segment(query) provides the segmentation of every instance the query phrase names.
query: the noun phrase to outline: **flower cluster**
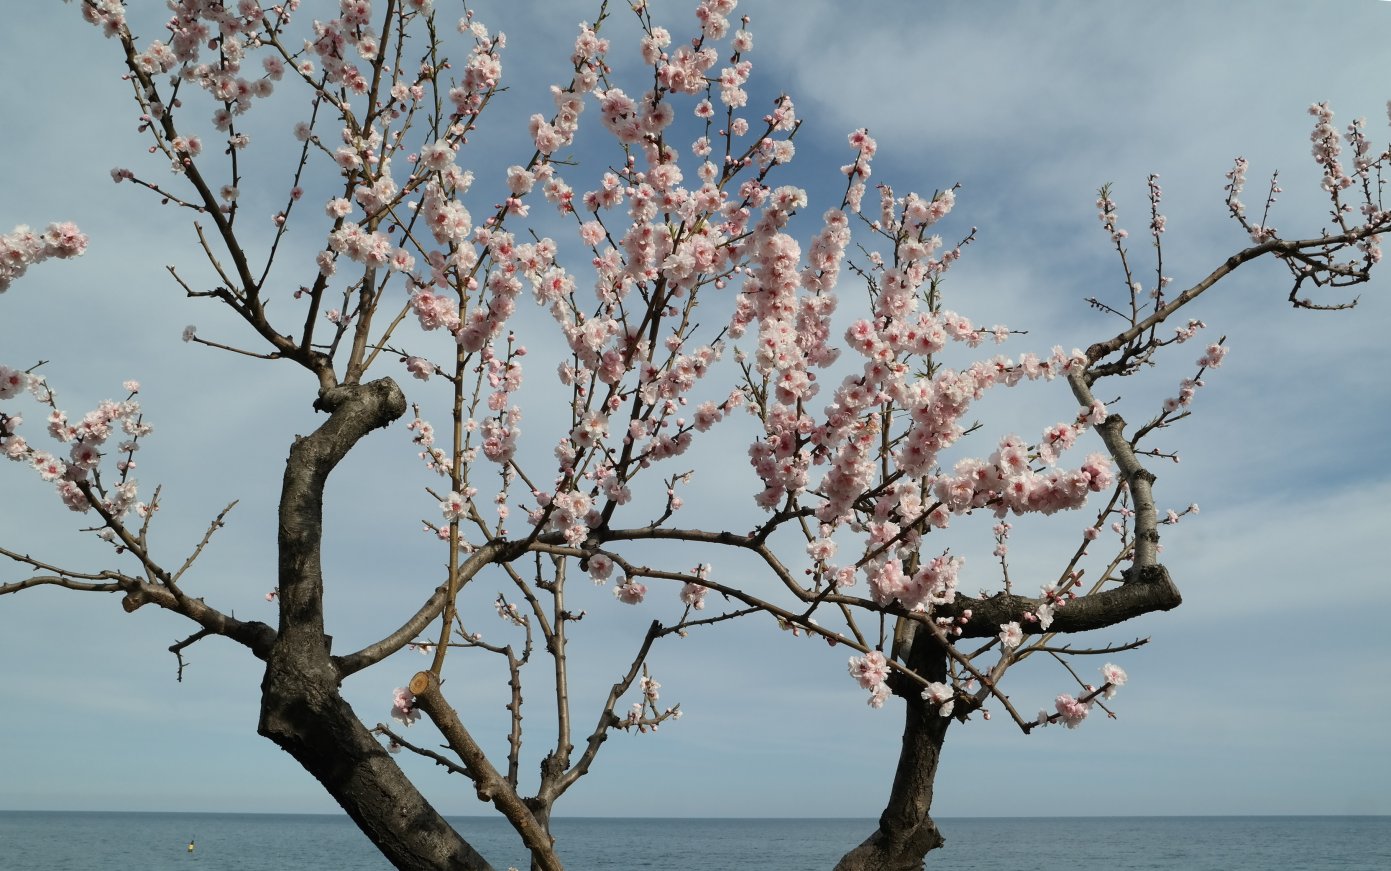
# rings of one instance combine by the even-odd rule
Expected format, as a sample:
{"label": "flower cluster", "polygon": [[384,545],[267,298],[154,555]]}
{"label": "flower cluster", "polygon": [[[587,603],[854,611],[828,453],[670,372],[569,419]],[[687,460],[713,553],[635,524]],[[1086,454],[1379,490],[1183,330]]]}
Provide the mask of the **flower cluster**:
{"label": "flower cluster", "polygon": [[633,605],[640,604],[646,596],[647,586],[631,578],[625,578],[622,582],[613,588],[613,594],[621,603]]}
{"label": "flower cluster", "polygon": [[1085,686],[1086,693],[1078,698],[1068,694],[1060,694],[1055,700],[1053,714],[1044,709],[1039,711],[1035,724],[1041,726],[1059,722],[1071,729],[1075,729],[1085,720],[1098,697],[1112,698],[1118,688],[1126,683],[1128,679],[1126,672],[1118,666],[1107,662],[1100,669],[1105,681],[1101,689]]}
{"label": "flower cluster", "polygon": [[905,573],[901,560],[895,557],[867,567],[869,587],[872,596],[878,604],[887,605],[895,601],[912,610],[927,611],[933,606],[950,604],[955,600],[959,572],[964,560],[945,553],[928,561],[913,574]]}
{"label": "flower cluster", "polygon": [[71,222],[52,223],[41,233],[36,233],[25,225],[16,226],[10,234],[0,234],[0,293],[4,292],[33,265],[50,258],[67,259],[84,254],[89,239]]}
{"label": "flower cluster", "polygon": [[[26,463],[45,481],[53,483],[62,502],[74,512],[88,512],[95,497],[106,512],[118,521],[131,511],[143,517],[152,507],[137,500],[138,483],[128,475],[137,466],[132,456],[139,448],[139,440],[153,431],[152,426],[144,421],[140,404],[133,398],[139,390],[139,382],[127,381],[123,385],[129,395],[124,401],[105,400],[75,421],[57,406],[54,394],[42,377],[0,365],[0,400],[13,399],[26,389],[39,403],[48,407],[47,434],[53,440],[68,447],[65,458],[33,446],[18,430],[24,419],[18,414],[0,408],[0,454],[13,461]],[[108,441],[119,434],[127,437],[116,445],[115,452],[123,457],[116,464],[116,480],[107,487],[100,480],[99,469]],[[106,528],[102,536],[114,541],[114,534]]]}
{"label": "flower cluster", "polygon": [[1113,242],[1119,245],[1128,235],[1127,231],[1117,227],[1117,220],[1116,203],[1111,199],[1109,187],[1103,187],[1099,193],[1096,205],[1103,228],[1109,235]]}
{"label": "flower cluster", "polygon": [[864,688],[870,690],[869,705],[875,708],[882,708],[890,693],[886,682],[888,677],[888,664],[883,652],[876,650],[871,650],[861,657],[850,657],[848,665],[849,674]]}
{"label": "flower cluster", "polygon": [[1312,143],[1312,154],[1316,161],[1324,170],[1322,185],[1325,191],[1331,192],[1351,187],[1355,181],[1345,172],[1340,159],[1342,149],[1340,133],[1332,124],[1333,113],[1326,101],[1309,106],[1308,112],[1316,121],[1310,136]]}
{"label": "flower cluster", "polygon": [[679,595],[680,601],[686,606],[694,610],[703,610],[705,606],[705,598],[710,588],[699,582],[708,578],[712,567],[708,564],[703,563],[694,568],[693,574],[697,580],[688,582],[681,589]]}
{"label": "flower cluster", "polygon": [[556,112],[550,120],[538,113],[530,117],[530,132],[538,152],[548,157],[558,150],[572,143],[578,128],[579,117],[585,106],[584,95],[593,92],[598,82],[598,75],[605,68],[604,57],[609,47],[608,40],[600,38],[592,27],[582,23],[572,59],[575,65],[575,75],[568,88],[553,86],[552,93]]}

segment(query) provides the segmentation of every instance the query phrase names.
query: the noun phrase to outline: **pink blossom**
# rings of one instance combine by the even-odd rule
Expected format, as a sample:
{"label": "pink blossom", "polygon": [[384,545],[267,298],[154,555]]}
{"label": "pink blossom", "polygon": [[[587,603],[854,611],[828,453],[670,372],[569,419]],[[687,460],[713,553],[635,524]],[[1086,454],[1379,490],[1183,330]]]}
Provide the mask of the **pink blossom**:
{"label": "pink blossom", "polygon": [[697,583],[691,582],[684,585],[681,591],[680,596],[681,601],[686,605],[696,610],[702,610],[705,606],[704,600],[709,588]]}
{"label": "pink blossom", "polygon": [[30,458],[30,463],[44,481],[52,482],[61,479],[67,471],[66,466],[62,461],[45,452],[35,451]]}
{"label": "pink blossom", "polygon": [[530,192],[536,180],[536,175],[521,166],[515,165],[508,168],[507,173],[507,184],[513,196],[518,197]]}
{"label": "pink blossom", "polygon": [[1003,647],[1007,649],[1012,649],[1018,647],[1023,638],[1023,632],[1018,622],[1013,621],[1006,624],[1001,624],[1000,629],[999,638]]}
{"label": "pink blossom", "polygon": [[[9,459],[15,461],[22,460],[28,453],[30,449],[25,439],[21,436],[11,434],[5,435],[4,431],[0,430],[0,445],[3,445],[3,454]],[[17,418],[13,416],[4,421],[5,425],[4,429],[13,434],[13,426],[17,425]]]}
{"label": "pink blossom", "polygon": [[88,240],[72,222],[51,223],[42,234],[36,234],[25,225],[16,226],[11,234],[0,234],[0,293],[4,292],[13,282],[23,275],[29,266],[51,257],[65,259],[81,255],[85,250]]}
{"label": "pink blossom", "polygon": [[455,147],[445,140],[439,140],[421,148],[419,155],[419,163],[428,170],[435,171],[443,171],[453,164],[455,159]]}
{"label": "pink blossom", "polygon": [[530,123],[530,130],[536,150],[545,155],[551,155],[569,141],[570,136],[546,121],[543,115],[538,113],[531,116]]}
{"label": "pink blossom", "polygon": [[1050,464],[1056,461],[1058,454],[1067,449],[1075,442],[1077,431],[1072,424],[1064,423],[1058,423],[1044,431],[1039,444],[1039,454],[1041,459]]}
{"label": "pink blossom", "polygon": [[1107,662],[1100,670],[1107,685],[1103,693],[1104,697],[1108,699],[1113,698],[1118,687],[1124,685],[1128,679],[1126,672],[1118,666]]}
{"label": "pink blossom", "polygon": [[598,221],[591,220],[582,224],[580,231],[580,237],[585,244],[591,247],[595,246],[604,238],[605,232],[602,224]]}
{"label": "pink blossom", "polygon": [[940,682],[930,682],[921,693],[922,699],[939,706],[939,716],[946,717],[950,715],[954,707],[954,692],[950,686]]}
{"label": "pink blossom", "polygon": [[85,470],[92,470],[98,465],[101,455],[93,445],[87,443],[79,442],[73,446],[70,452],[70,466]]}
{"label": "pink blossom", "polygon": [[908,578],[904,575],[901,560],[893,559],[882,562],[877,569],[869,570],[869,587],[874,600],[881,605],[886,605],[896,600],[910,598],[907,585]]}
{"label": "pink blossom", "polygon": [[613,588],[613,594],[618,600],[626,604],[635,605],[642,602],[647,592],[647,587],[631,578],[625,578],[623,582]]}
{"label": "pink blossom", "polygon": [[613,561],[607,556],[603,554],[596,554],[588,558],[588,571],[596,584],[601,584],[610,577],[614,567]]}
{"label": "pink blossom", "polygon": [[0,399],[11,399],[28,387],[30,379],[26,373],[0,364]]}
{"label": "pink blossom", "polygon": [[420,719],[420,712],[414,707],[415,697],[408,689],[398,688],[394,691],[393,703],[390,716],[408,728]]}
{"label": "pink blossom", "polygon": [[639,686],[640,691],[645,698],[652,703],[660,699],[659,690],[662,685],[647,675],[643,675],[640,679]]}
{"label": "pink blossom", "polygon": [[1055,702],[1055,706],[1059,720],[1070,729],[1076,729],[1088,715],[1090,708],[1090,704],[1081,702],[1070,695],[1064,694],[1058,696]]}
{"label": "pink blossom", "polygon": [[57,489],[61,499],[67,508],[76,512],[87,512],[90,508],[90,502],[77,484],[71,480],[62,480],[57,483]]}
{"label": "pink blossom", "polygon": [[867,704],[872,708],[877,709],[881,709],[887,700],[891,692],[886,683],[881,683],[874,686],[871,690]]}
{"label": "pink blossom", "polygon": [[1110,458],[1103,454],[1094,453],[1088,455],[1081,468],[1081,472],[1086,476],[1086,483],[1087,489],[1093,492],[1100,492],[1108,489],[1112,486],[1113,476]]}
{"label": "pink blossom", "polygon": [[834,556],[837,548],[836,542],[832,539],[823,537],[814,540],[808,543],[807,547],[807,551],[813,560],[820,562],[824,562]]}
{"label": "pink blossom", "polygon": [[1227,347],[1223,345],[1214,343],[1208,346],[1204,354],[1197,362],[1199,366],[1207,368],[1219,368],[1228,351]]}
{"label": "pink blossom", "polygon": [[439,503],[445,520],[452,522],[464,519],[467,511],[467,502],[461,494],[452,490],[445,499]]}
{"label": "pink blossom", "polygon": [[848,671],[864,689],[872,689],[886,681],[888,676],[888,670],[887,661],[883,653],[877,650],[871,650],[862,657],[851,657],[848,662]]}

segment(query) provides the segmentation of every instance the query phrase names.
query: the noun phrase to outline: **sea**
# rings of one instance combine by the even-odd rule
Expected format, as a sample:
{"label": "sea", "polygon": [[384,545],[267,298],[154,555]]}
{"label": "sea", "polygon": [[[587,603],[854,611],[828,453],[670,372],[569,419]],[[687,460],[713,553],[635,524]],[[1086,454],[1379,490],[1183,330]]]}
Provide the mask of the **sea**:
{"label": "sea", "polygon": [[[946,818],[938,821],[948,845],[928,855],[926,869],[1067,871],[1266,871],[1280,869],[1391,870],[1391,816],[1150,817]],[[4,871],[217,871],[390,871],[390,867],[344,815],[309,815],[0,811],[0,868]],[[563,818],[552,821],[564,865],[571,871],[627,871],[646,868],[673,871],[807,871],[832,868],[839,857],[873,831],[875,821],[862,819],[663,819]],[[503,819],[464,816],[450,820],[498,870],[528,867],[526,853]]]}

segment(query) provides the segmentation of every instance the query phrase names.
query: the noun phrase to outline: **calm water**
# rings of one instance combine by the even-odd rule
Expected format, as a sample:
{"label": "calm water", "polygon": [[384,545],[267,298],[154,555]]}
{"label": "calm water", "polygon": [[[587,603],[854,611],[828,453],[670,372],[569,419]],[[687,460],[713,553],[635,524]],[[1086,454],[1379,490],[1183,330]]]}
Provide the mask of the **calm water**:
{"label": "calm water", "polygon": [[[949,844],[929,857],[928,865],[955,871],[1081,869],[1113,871],[1265,871],[1269,869],[1391,869],[1391,817],[1153,817],[1145,818],[958,818],[939,821]],[[344,816],[0,812],[0,868],[4,871],[161,871],[165,869],[251,871],[388,871],[389,867]],[[761,871],[802,871],[831,868],[838,857],[873,830],[870,820],[561,819],[553,824],[567,869],[585,871],[652,868],[703,871],[755,868]],[[525,868],[525,854],[502,819],[459,818],[455,824],[500,871],[510,864]],[[197,850],[190,855],[185,847],[190,837],[197,838]]]}

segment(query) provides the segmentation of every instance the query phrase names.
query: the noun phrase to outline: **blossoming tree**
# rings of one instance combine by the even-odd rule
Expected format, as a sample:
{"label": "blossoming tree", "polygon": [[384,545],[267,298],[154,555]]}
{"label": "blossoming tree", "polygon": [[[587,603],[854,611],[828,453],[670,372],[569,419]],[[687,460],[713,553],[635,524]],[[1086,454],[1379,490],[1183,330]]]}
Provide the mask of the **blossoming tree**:
{"label": "blossoming tree", "polygon": [[[136,385],[84,415],[69,414],[39,367],[10,359],[0,366],[0,449],[22,474],[38,474],[111,550],[110,568],[86,571],[0,543],[17,577],[0,582],[0,594],[44,585],[118,594],[127,613],[153,604],[195,624],[173,653],[215,634],[236,642],[265,664],[259,730],[314,775],[391,862],[402,869],[491,867],[438,813],[406,773],[414,764],[445,766],[509,819],[540,869],[563,867],[549,824],[556,801],[592,768],[612,730],[650,731],[681,712],[664,704],[646,662],[652,646],[735,619],[763,620],[846,649],[851,673],[876,709],[898,696],[905,720],[900,759],[877,831],[843,857],[839,869],[915,868],[943,840],[929,814],[938,759],[948,728],[999,711],[1026,732],[1055,723],[1074,729],[1126,682],[1119,665],[1078,672],[1080,656],[1111,657],[1142,642],[1083,647],[1058,640],[1179,605],[1180,593],[1159,559],[1159,527],[1182,516],[1156,507],[1153,434],[1188,415],[1195,392],[1227,352],[1188,311],[1198,297],[1246,262],[1269,256],[1289,266],[1295,307],[1345,307],[1307,292],[1367,281],[1391,216],[1380,208],[1377,154],[1359,123],[1340,134],[1326,105],[1315,106],[1314,152],[1332,207],[1330,227],[1301,239],[1279,234],[1268,222],[1278,189],[1272,182],[1258,220],[1243,206],[1244,160],[1229,173],[1226,206],[1252,241],[1187,289],[1174,288],[1163,270],[1161,188],[1149,178],[1148,238],[1157,259],[1153,281],[1141,280],[1108,188],[1098,194],[1099,218],[1124,271],[1125,297],[1091,299],[1118,327],[1084,350],[985,356],[980,345],[1030,343],[1005,326],[984,327],[944,307],[943,282],[975,235],[946,244],[933,229],[955,206],[954,187],[919,195],[869,183],[877,145],[866,130],[851,132],[837,200],[821,203],[781,180],[800,121],[790,95],[757,110],[748,104],[753,35],[731,0],[698,0],[693,38],[677,39],[642,1],[634,4],[645,76],[627,83],[608,64],[607,3],[580,32],[549,110],[530,119],[531,148],[482,194],[472,193],[469,142],[502,84],[505,39],[468,11],[447,14],[430,0],[349,0],[301,11],[299,2],[175,0],[163,40],[133,35],[118,0],[84,0],[80,12],[112,41],[159,169],[114,169],[112,178],[189,211],[212,279],[202,283],[171,266],[172,281],[191,299],[215,303],[226,315],[214,334],[188,327],[184,341],[301,370],[320,425],[290,446],[278,508],[277,626],[242,619],[198,591],[197,560],[224,524],[224,511],[190,554],[156,554],[149,537],[161,496],[136,484],[135,452],[151,438]],[[357,650],[333,650],[325,616],[324,499],[327,478],[361,441],[381,429],[410,435],[420,459],[425,538],[442,565],[406,618]],[[571,646],[585,639],[574,585],[609,585],[618,606],[652,610],[627,669],[592,711],[571,692]],[[753,513],[716,528],[683,524],[681,491],[696,474],[680,465],[696,440],[737,439],[758,485],[739,495]],[[481,653],[500,658],[511,695],[507,754],[490,759],[444,684],[447,671]],[[1014,524],[1065,511],[1086,513],[1074,553],[1039,589],[1012,583],[1007,549]],[[1075,398],[1041,434],[990,432],[970,417],[983,395],[1063,378]],[[80,256],[88,239],[70,223],[0,236],[0,292],[42,260]],[[344,700],[340,684],[367,668],[399,668],[406,647],[429,656],[389,702],[394,724],[363,722]],[[1001,687],[1008,669],[1037,654],[1061,662],[1066,683],[1048,710],[1021,713]],[[1107,410],[1125,377],[1156,364],[1169,367],[1177,389],[1138,425]],[[967,515],[993,515],[998,565],[970,573],[977,596],[960,589],[966,566],[951,548],[951,524]],[[554,738],[535,774],[521,771],[523,684],[546,692]],[[265,244],[241,193],[254,170],[290,179]],[[298,105],[294,144],[252,141],[244,122],[272,99]],[[538,390],[559,406],[541,452],[522,451],[523,393]],[[509,628],[500,641],[479,632],[478,589]],[[405,728],[426,718],[449,751],[432,751]],[[756,560],[757,578],[717,568],[730,552]],[[24,403],[48,419],[40,432],[23,422]],[[295,264],[287,249],[308,245],[314,257]]]}

